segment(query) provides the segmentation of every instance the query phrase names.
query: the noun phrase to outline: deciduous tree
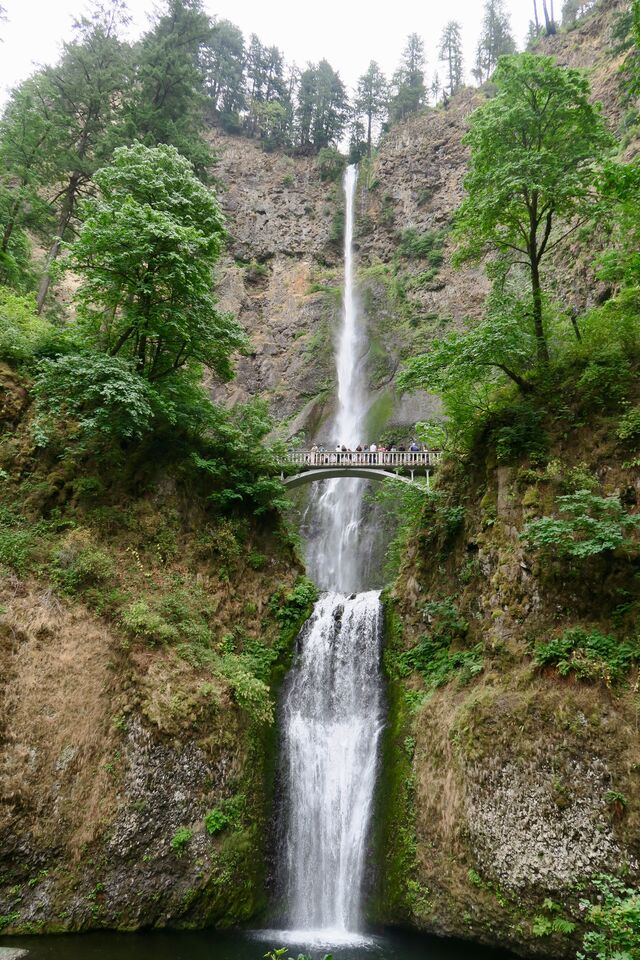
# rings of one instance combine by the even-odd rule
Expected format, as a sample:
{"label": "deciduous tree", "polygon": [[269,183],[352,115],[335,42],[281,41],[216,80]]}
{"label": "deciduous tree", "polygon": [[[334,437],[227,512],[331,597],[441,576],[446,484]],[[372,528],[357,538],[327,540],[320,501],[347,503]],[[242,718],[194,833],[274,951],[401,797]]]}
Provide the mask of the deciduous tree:
{"label": "deciduous tree", "polygon": [[100,196],[85,203],[85,223],[69,255],[70,266],[83,278],[77,297],[81,327],[90,343],[111,356],[133,361],[137,374],[154,383],[195,362],[202,362],[223,380],[231,376],[230,354],[245,345],[245,337],[235,320],[217,310],[212,292],[212,268],[222,248],[224,236],[222,216],[215,195],[196,178],[189,162],[170,146],[151,148],[139,144],[115,150],[112,164],[96,173],[95,182]]}
{"label": "deciduous tree", "polygon": [[540,269],[546,257],[595,214],[597,208],[595,192],[599,166],[612,141],[605,128],[599,108],[590,102],[589,82],[581,72],[558,67],[551,58],[526,54],[502,58],[494,76],[498,95],[473,114],[465,141],[471,148],[471,167],[465,183],[467,195],[458,214],[456,232],[462,244],[457,260],[482,257],[497,252],[526,267],[530,282],[532,320],[539,362],[549,359],[543,320],[543,288]]}

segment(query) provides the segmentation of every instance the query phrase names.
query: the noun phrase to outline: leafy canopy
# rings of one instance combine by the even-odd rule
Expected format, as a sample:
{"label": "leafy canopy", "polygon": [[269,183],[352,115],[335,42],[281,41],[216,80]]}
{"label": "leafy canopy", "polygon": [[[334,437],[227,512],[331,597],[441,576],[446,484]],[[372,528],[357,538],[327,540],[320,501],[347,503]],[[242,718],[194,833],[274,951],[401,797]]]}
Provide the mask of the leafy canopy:
{"label": "leafy canopy", "polygon": [[195,361],[203,363],[225,381],[232,376],[230,354],[246,345],[244,336],[236,321],[216,309],[212,288],[212,269],[224,242],[223,218],[215,196],[198,181],[189,163],[171,146],[150,148],[139,143],[115,150],[112,164],[94,175],[100,196],[86,203],[85,223],[69,257],[69,265],[83,278],[77,297],[81,326],[90,343],[114,357],[133,360],[138,374],[150,381],[157,381]]}
{"label": "leafy canopy", "polygon": [[456,234],[460,244],[457,260],[478,260],[489,254],[501,253],[512,263],[523,264],[529,272],[531,285],[531,309],[540,362],[549,359],[543,323],[541,265],[545,257],[573,232],[592,217],[598,210],[596,188],[599,164],[613,143],[603,124],[599,108],[589,101],[589,82],[581,72],[557,66],[551,58],[527,53],[502,57],[494,76],[497,95],[473,114],[465,141],[471,148],[470,171],[464,183],[468,194],[457,215]]}

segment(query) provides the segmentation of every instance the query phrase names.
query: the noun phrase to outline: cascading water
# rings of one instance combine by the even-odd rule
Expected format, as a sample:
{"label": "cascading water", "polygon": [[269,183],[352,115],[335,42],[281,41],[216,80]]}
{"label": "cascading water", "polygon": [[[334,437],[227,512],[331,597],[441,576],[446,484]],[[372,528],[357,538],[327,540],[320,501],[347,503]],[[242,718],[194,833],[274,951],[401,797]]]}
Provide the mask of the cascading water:
{"label": "cascading water", "polygon": [[[366,483],[358,480],[332,480],[319,485],[309,507],[316,533],[306,552],[310,575],[325,591],[299,639],[299,651],[285,686],[283,709],[284,763],[286,798],[282,864],[290,925],[332,942],[359,930],[368,829],[375,782],[378,742],[383,723],[379,661],[381,621],[379,593],[365,590],[366,538],[361,536],[362,498]],[[353,448],[363,440],[364,420],[368,404],[364,363],[366,344],[359,314],[353,276],[353,226],[357,168],[351,165],[345,173],[345,266],[343,319],[337,347],[338,408],[333,424],[335,441]]]}

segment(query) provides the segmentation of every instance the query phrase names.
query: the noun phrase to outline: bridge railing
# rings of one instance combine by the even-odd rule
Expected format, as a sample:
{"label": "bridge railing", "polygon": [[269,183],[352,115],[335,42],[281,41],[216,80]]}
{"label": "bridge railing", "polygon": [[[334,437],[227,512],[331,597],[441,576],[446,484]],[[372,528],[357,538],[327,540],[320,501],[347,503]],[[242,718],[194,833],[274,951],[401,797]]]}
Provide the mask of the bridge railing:
{"label": "bridge railing", "polygon": [[414,469],[422,467],[431,468],[439,462],[442,456],[441,451],[434,450],[424,451],[390,451],[364,452],[350,451],[344,452],[330,451],[293,450],[287,453],[287,462],[303,467],[323,467],[338,466],[347,467],[365,466],[369,467]]}

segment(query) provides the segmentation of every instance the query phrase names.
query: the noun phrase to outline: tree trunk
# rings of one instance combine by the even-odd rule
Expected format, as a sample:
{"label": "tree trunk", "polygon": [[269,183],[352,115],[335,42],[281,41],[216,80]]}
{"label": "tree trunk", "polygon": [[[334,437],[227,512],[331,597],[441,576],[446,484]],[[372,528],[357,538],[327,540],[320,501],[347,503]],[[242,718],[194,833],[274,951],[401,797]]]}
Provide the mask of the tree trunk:
{"label": "tree trunk", "polygon": [[540,31],[540,25],[538,13],[537,0],[533,0],[534,13],[536,32],[538,35]]}
{"label": "tree trunk", "polygon": [[535,256],[531,260],[531,281],[533,305],[534,328],[537,345],[537,355],[539,363],[545,365],[549,362],[549,354],[544,331],[542,290],[539,269],[539,265]]}
{"label": "tree trunk", "polygon": [[371,160],[372,146],[372,114],[369,110],[368,116],[367,139],[367,154],[369,161]]}
{"label": "tree trunk", "polygon": [[37,297],[37,312],[39,316],[42,312],[51,282],[51,267],[59,254],[63,239],[74,212],[79,182],[79,173],[74,173],[70,179],[58,222],[56,236],[47,256],[44,272],[39,285]]}
{"label": "tree trunk", "polygon": [[7,253],[9,243],[15,226],[18,213],[20,209],[20,198],[17,198],[12,206],[7,223],[4,228],[1,246],[1,250],[3,254]]}
{"label": "tree trunk", "polygon": [[547,4],[547,0],[542,0],[545,23],[546,35],[549,36],[555,34],[556,30],[552,15],[550,18]]}

